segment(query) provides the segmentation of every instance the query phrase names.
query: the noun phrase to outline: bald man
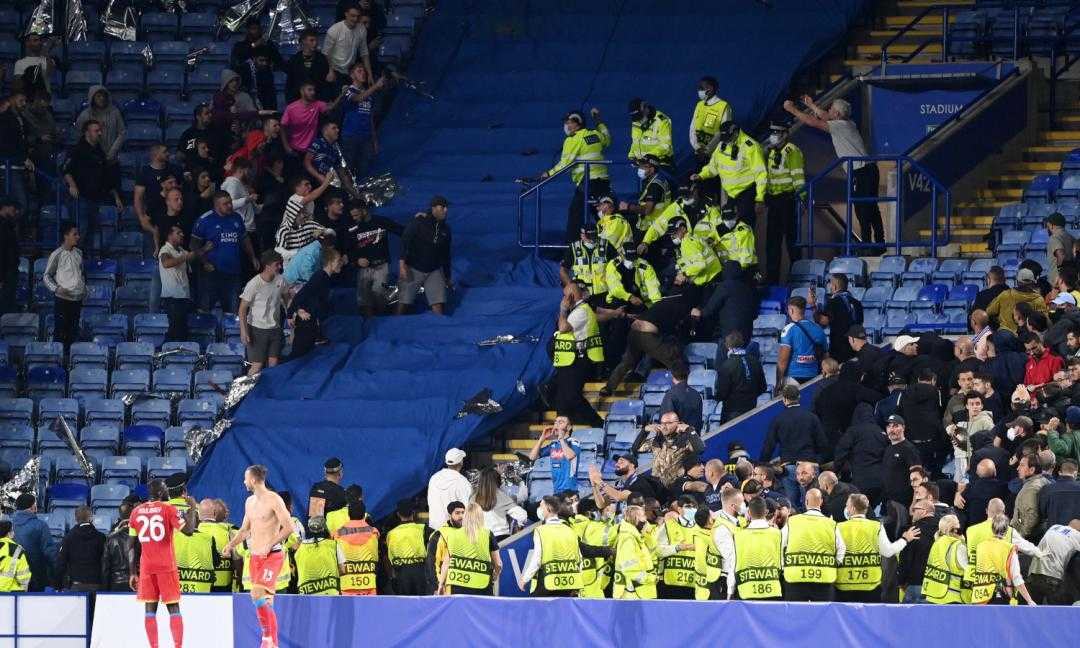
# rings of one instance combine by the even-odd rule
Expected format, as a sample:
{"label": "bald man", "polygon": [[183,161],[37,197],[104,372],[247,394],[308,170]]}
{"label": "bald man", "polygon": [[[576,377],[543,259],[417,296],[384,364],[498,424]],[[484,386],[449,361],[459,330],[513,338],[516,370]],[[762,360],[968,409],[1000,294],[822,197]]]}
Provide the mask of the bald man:
{"label": "bald man", "polygon": [[783,574],[785,582],[784,592],[785,600],[794,601],[831,601],[835,599],[836,568],[843,563],[846,546],[835,521],[824,515],[821,509],[823,501],[822,492],[816,488],[809,488],[805,496],[806,512],[790,517],[781,531],[781,545],[784,558]]}
{"label": "bald man", "polygon": [[823,471],[818,477],[818,483],[825,497],[823,508],[824,513],[838,523],[842,522],[846,519],[844,513],[849,496],[859,491],[853,485],[840,481],[835,473],[831,471]]}
{"label": "bald man", "polygon": [[[966,543],[968,555],[968,564],[970,568],[974,568],[977,549],[982,542],[993,535],[992,531],[991,522],[995,517],[1005,514],[1005,504],[1001,498],[991,498],[987,504],[985,511],[985,517],[981,522],[968,526],[966,533]],[[1033,557],[1041,556],[1039,549],[1032,543],[1027,540],[1017,531],[1010,527],[1003,539],[1012,543],[1020,552]]]}
{"label": "bald man", "polygon": [[959,484],[954,501],[954,505],[960,515],[962,521],[968,527],[986,520],[986,508],[990,500],[996,498],[1003,500],[1008,499],[1010,495],[1007,482],[997,476],[995,464],[992,459],[983,459],[976,466],[975,477],[967,484]]}

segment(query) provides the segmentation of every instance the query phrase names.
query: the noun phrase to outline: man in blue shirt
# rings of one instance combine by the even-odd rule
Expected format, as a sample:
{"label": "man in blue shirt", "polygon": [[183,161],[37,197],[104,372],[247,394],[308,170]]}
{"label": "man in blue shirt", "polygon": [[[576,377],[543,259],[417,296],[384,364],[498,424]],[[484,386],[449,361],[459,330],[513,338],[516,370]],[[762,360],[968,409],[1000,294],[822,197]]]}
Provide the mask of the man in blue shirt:
{"label": "man in blue shirt", "polygon": [[800,296],[793,296],[788,300],[787,311],[790,323],[782,330],[776,372],[776,389],[778,395],[788,377],[799,383],[805,383],[820,374],[820,361],[827,357],[828,345],[826,336],[822,328],[812,321],[805,319],[806,299]]}
{"label": "man in blue shirt", "polygon": [[59,549],[58,544],[52,537],[48,524],[37,516],[36,498],[33,494],[23,493],[16,500],[16,510],[12,517],[15,541],[21,546],[26,553],[31,572],[29,591],[42,591],[49,582],[49,571],[56,561]]}
{"label": "man in blue shirt", "polygon": [[577,492],[577,461],[581,448],[579,443],[571,437],[572,430],[569,419],[564,416],[560,416],[555,419],[552,427],[545,428],[529,453],[529,458],[534,461],[543,456],[550,457],[553,490],[557,493],[568,490]]}
{"label": "man in blue shirt", "polygon": [[241,217],[233,211],[232,198],[228,192],[216,191],[212,198],[213,208],[198,219],[192,232],[192,249],[200,248],[206,241],[213,242],[213,248],[203,259],[201,268],[200,301],[201,310],[208,311],[219,302],[224,313],[235,313],[237,309],[241,282],[242,264],[241,250],[246,253],[254,270],[259,271],[259,263]]}

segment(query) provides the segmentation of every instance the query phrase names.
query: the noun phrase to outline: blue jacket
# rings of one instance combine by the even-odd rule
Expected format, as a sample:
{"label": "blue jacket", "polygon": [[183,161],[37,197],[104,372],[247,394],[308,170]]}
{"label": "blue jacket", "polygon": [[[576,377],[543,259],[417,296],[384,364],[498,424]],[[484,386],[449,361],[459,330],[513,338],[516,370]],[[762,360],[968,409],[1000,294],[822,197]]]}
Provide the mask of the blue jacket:
{"label": "blue jacket", "polygon": [[49,584],[49,574],[51,567],[55,564],[58,552],[58,544],[52,537],[47,523],[32,513],[24,510],[15,512],[12,517],[15,541],[25,550],[31,571],[31,580],[28,591],[41,591]]}

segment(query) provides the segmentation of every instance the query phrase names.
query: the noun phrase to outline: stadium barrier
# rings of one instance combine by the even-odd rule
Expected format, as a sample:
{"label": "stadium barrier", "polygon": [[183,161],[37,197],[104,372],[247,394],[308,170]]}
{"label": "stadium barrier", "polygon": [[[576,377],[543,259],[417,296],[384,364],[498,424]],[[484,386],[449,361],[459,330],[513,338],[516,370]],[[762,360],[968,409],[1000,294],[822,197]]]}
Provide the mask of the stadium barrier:
{"label": "stadium barrier", "polygon": [[[767,403],[729,422],[719,429],[707,433],[702,437],[705,447],[702,459],[727,459],[727,443],[737,440],[742,443],[752,459],[756,460],[762,448],[770,422],[784,407],[781,399],[775,398]],[[499,595],[505,597],[520,597],[528,595],[518,586],[518,580],[532,550],[532,526],[505,540],[500,546],[503,569],[498,582]],[[818,378],[800,387],[801,404],[809,408],[822,380]]]}
{"label": "stadium barrier", "polygon": [[0,648],[86,648],[89,644],[90,612],[87,595],[78,593],[64,594],[22,593],[0,595]]}
{"label": "stadium barrier", "polygon": [[[1043,647],[1072,645],[1080,629],[1080,614],[1070,607],[896,605],[663,601],[623,601],[572,599],[524,599],[464,596],[448,597],[310,597],[285,595],[275,598],[282,648],[313,648],[317,646],[437,646],[444,648],[547,644],[568,647],[707,645],[724,631],[750,645],[814,645],[889,646],[901,643],[927,648],[1002,644],[1022,630],[1026,643]],[[186,595],[181,603],[185,624],[185,645],[228,648],[258,645],[260,633],[252,605],[247,595]],[[129,595],[101,595],[97,603],[92,647],[133,648],[145,646],[141,606]],[[171,646],[166,622],[161,646]]]}

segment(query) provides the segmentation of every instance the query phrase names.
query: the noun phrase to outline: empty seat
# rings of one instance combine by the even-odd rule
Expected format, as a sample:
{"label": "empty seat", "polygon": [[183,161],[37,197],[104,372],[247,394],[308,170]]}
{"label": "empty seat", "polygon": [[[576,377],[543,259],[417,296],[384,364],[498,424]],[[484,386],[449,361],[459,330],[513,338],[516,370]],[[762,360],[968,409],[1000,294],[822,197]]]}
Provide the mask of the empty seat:
{"label": "empty seat", "polygon": [[858,286],[865,286],[867,278],[866,263],[862,259],[855,257],[838,257],[833,259],[828,268],[828,274],[843,274],[847,276],[851,285]]}
{"label": "empty seat", "polygon": [[686,345],[685,351],[687,355],[695,355],[705,358],[707,368],[714,368],[714,364],[718,349],[717,343],[711,342],[693,342]]}
{"label": "empty seat", "polygon": [[90,492],[89,486],[82,484],[66,482],[50,485],[47,490],[48,508],[50,512],[62,508],[68,508],[73,509],[88,504],[88,500]]}
{"label": "empty seat", "polygon": [[14,398],[18,396],[18,373],[15,367],[5,364],[0,365],[0,398]]}
{"label": "empty seat", "polygon": [[95,398],[85,398],[82,402],[85,424],[90,425],[94,423],[107,423],[113,425],[118,429],[123,425],[125,414],[125,407],[123,402],[117,399]]}
{"label": "empty seat", "polygon": [[103,482],[113,484],[124,484],[133,489],[142,479],[143,458],[137,455],[108,457],[102,461],[101,472]]}
{"label": "empty seat", "polygon": [[826,264],[824,260],[816,259],[800,259],[793,263],[788,275],[788,281],[789,285],[804,285],[811,282],[817,285],[821,285],[826,268]]}
{"label": "empty seat", "polygon": [[[120,68],[115,68],[110,70],[106,79],[111,92],[128,93],[138,93],[143,90],[144,80],[144,74],[142,69]],[[129,120],[128,131],[129,137],[132,133],[131,127],[137,124],[153,125],[141,120]]]}
{"label": "empty seat", "polygon": [[63,368],[56,366],[38,366],[30,369],[27,374],[27,390],[30,397],[35,400],[46,398],[59,398],[66,395],[67,373]]}
{"label": "empty seat", "polygon": [[62,342],[33,342],[26,345],[23,356],[24,365],[28,368],[32,368],[40,366],[59,366],[62,364],[64,351]]}
{"label": "empty seat", "polygon": [[0,444],[6,443],[12,446],[20,446],[33,447],[35,439],[35,432],[33,427],[28,423],[13,421],[0,422]]}
{"label": "empty seat", "polygon": [[66,94],[70,96],[79,97],[85,96],[91,86],[103,85],[103,78],[100,69],[94,70],[71,70],[64,75],[64,89]]}
{"label": "empty seat", "polygon": [[910,264],[907,270],[901,274],[901,281],[902,285],[923,285],[929,282],[933,272],[937,270],[938,262],[937,258],[930,258],[924,257],[913,259]]}
{"label": "empty seat", "polygon": [[141,313],[135,315],[133,319],[133,333],[136,341],[149,343],[156,347],[162,345],[168,329],[168,320],[166,314],[154,313]]}
{"label": "empty seat", "polygon": [[182,424],[187,423],[203,426],[211,426],[218,414],[219,408],[217,402],[211,399],[184,399],[179,402],[177,416],[178,422]]}
{"label": "empty seat", "polygon": [[150,387],[150,372],[146,369],[117,369],[112,373],[111,397],[118,398],[126,394],[135,394],[148,391]]}
{"label": "empty seat", "polygon": [[[211,369],[227,371],[233,376],[239,375],[243,370],[243,365],[245,357],[245,350],[241,344],[230,342],[214,343],[207,346],[206,351]],[[198,390],[198,380],[196,376],[196,390]]]}
{"label": "empty seat", "polygon": [[[162,344],[162,360],[165,366],[178,367],[187,367],[190,373],[192,367],[200,360],[200,347],[198,342],[190,341],[175,341]],[[175,352],[168,355],[163,355],[170,351]]]}
{"label": "empty seat", "polygon": [[1002,239],[996,246],[995,250],[998,254],[1007,253],[1017,254],[1021,252],[1029,239],[1029,233],[1026,231],[1006,231],[1002,233]]}
{"label": "empty seat", "polygon": [[900,311],[906,312],[910,309],[911,303],[917,299],[922,286],[902,286],[895,290],[892,297],[886,304],[886,311],[889,313]]}
{"label": "empty seat", "polygon": [[139,32],[142,37],[152,41],[167,39],[173,39],[177,37],[178,23],[176,14],[161,12],[150,12],[142,15],[141,20],[141,27]]}
{"label": "empty seat", "polygon": [[951,287],[943,305],[944,309],[954,308],[958,308],[966,310],[974,300],[978,292],[978,287],[973,285],[960,285]]}
{"label": "empty seat", "polygon": [[121,259],[121,267],[125,277],[125,285],[131,285],[148,286],[152,282],[153,276],[158,270],[155,260],[150,259],[132,258]]}
{"label": "empty seat", "polygon": [[154,345],[144,342],[139,342],[129,343],[125,342],[117,345],[115,356],[115,362],[118,369],[130,369],[143,368],[148,369],[152,364],[154,352]]}
{"label": "empty seat", "polygon": [[213,370],[202,370],[195,373],[194,380],[194,391],[197,396],[212,393],[220,393],[218,389],[225,389],[227,390],[233,379],[233,375],[230,371],[222,369],[215,369]]}
{"label": "empty seat", "polygon": [[644,405],[642,401],[638,399],[625,399],[614,403],[609,412],[609,418],[613,416],[631,418],[639,422],[643,417],[644,413]]}
{"label": "empty seat", "polygon": [[765,315],[759,315],[754,321],[752,335],[759,336],[773,335],[777,336],[787,323],[787,316],[783,314],[769,314]]}
{"label": "empty seat", "polygon": [[176,473],[187,472],[187,462],[185,457],[152,457],[147,460],[147,479],[164,479]]}
{"label": "empty seat", "polygon": [[185,435],[187,430],[192,426],[181,424],[183,425],[170,427],[165,430],[165,452],[166,456],[186,456],[187,450]]}
{"label": "empty seat", "polygon": [[107,368],[109,363],[109,352],[106,346],[92,342],[78,342],[71,345],[69,352],[69,365],[72,369],[82,367],[91,368],[95,367],[100,368]]}
{"label": "empty seat", "polygon": [[68,395],[72,398],[81,400],[90,397],[105,398],[108,392],[108,374],[106,369],[100,366],[80,365],[71,370],[69,377]]}
{"label": "empty seat", "polygon": [[191,384],[192,378],[190,366],[169,366],[157,370],[153,373],[152,384],[153,391],[180,393],[189,395],[191,391]]}
{"label": "empty seat", "polygon": [[123,431],[125,455],[137,455],[145,458],[159,456],[161,452],[164,433],[162,427],[150,425],[131,425]]}
{"label": "empty seat", "polygon": [[131,406],[131,422],[133,426],[155,426],[163,429],[171,425],[172,417],[172,406],[170,401],[158,398],[149,398],[137,402]]}
{"label": "empty seat", "polygon": [[[182,91],[184,86],[185,71],[182,65],[159,64],[147,72],[146,83],[152,95],[160,97],[165,94],[170,93],[178,97]],[[155,56],[159,55],[156,47]]]}
{"label": "empty seat", "polygon": [[928,310],[939,311],[948,294],[948,287],[940,284],[931,284],[920,289],[916,299],[911,305],[912,310]]}
{"label": "empty seat", "polygon": [[969,266],[969,261],[966,259],[946,259],[941,262],[938,268],[932,275],[932,280],[934,283],[951,284],[959,283],[963,273],[967,271]]}
{"label": "empty seat", "polygon": [[122,314],[98,314],[83,320],[88,323],[89,332],[94,341],[107,346],[114,346],[126,341],[128,337],[128,318]]}
{"label": "empty seat", "polygon": [[884,335],[898,335],[906,329],[911,324],[915,323],[915,319],[913,315],[905,311],[889,311],[886,316],[886,321],[882,331]]}
{"label": "empty seat", "polygon": [[688,380],[688,385],[696,390],[706,398],[712,398],[714,393],[718,373],[714,370],[695,370],[690,372]]}
{"label": "empty seat", "polygon": [[130,489],[127,485],[111,483],[92,486],[90,494],[91,502],[91,506],[96,514],[101,511],[107,511],[111,512],[118,508],[123,501],[130,493]]}
{"label": "empty seat", "polygon": [[595,451],[603,447],[605,435],[604,430],[599,428],[587,428],[574,431],[573,438],[580,444],[583,449],[587,449]]}
{"label": "empty seat", "polygon": [[89,425],[81,430],[79,436],[80,441],[87,451],[93,450],[108,451],[108,455],[115,455],[119,452],[120,446],[120,433],[114,426],[107,424],[98,423]]}
{"label": "empty seat", "polygon": [[73,430],[77,425],[79,413],[79,403],[76,399],[68,398],[42,398],[38,404],[38,419],[41,424],[45,424],[55,419],[60,416],[64,416]]}

